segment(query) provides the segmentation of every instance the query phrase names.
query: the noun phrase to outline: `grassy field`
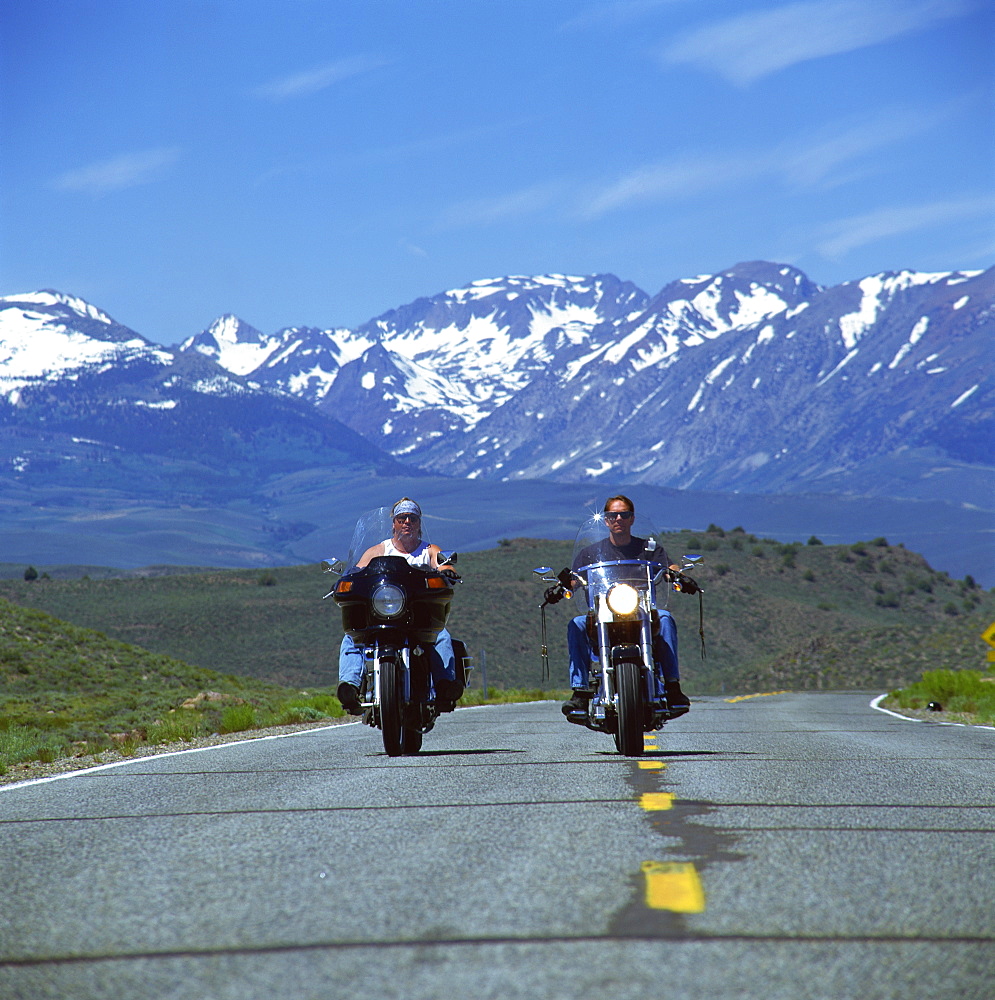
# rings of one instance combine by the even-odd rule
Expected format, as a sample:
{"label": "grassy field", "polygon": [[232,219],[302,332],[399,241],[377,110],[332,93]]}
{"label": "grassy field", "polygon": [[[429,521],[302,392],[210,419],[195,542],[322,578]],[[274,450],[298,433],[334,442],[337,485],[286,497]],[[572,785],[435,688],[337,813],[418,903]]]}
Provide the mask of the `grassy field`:
{"label": "grassy field", "polygon": [[[719,694],[780,687],[799,689],[895,688],[918,679],[925,669],[983,669],[985,648],[978,634],[995,619],[995,596],[966,579],[957,581],[931,569],[921,556],[880,539],[846,546],[784,544],[714,527],[705,532],[665,534],[663,541],[672,559],[685,552],[700,552],[706,559],[695,575],[704,588],[706,659],[700,657],[698,597],[673,594],[669,603],[680,627],[682,674],[689,692]],[[260,570],[227,570],[142,578],[0,579],[0,596],[151,651],[222,673],[291,688],[329,687],[335,683],[341,616],[331,600],[321,601],[332,580],[313,565]],[[543,587],[530,572],[539,563],[559,568],[570,562],[570,543],[508,538],[492,550],[464,554],[458,563],[464,579],[453,601],[450,631],[466,642],[478,668],[473,682],[481,684],[481,667],[486,661],[488,687],[557,690],[566,687],[565,623],[575,608],[565,601],[547,610],[551,678],[541,677],[539,611]]]}

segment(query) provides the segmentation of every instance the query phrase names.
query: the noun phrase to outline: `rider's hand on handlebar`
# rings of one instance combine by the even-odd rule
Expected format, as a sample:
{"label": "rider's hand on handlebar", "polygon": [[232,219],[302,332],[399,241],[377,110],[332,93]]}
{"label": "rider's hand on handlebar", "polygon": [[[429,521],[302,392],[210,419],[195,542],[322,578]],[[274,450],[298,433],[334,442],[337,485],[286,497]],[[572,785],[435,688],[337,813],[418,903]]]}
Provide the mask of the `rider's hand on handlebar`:
{"label": "rider's hand on handlebar", "polygon": [[440,570],[441,575],[450,583],[454,583],[462,579],[455,569],[448,567]]}
{"label": "rider's hand on handlebar", "polygon": [[561,585],[557,585],[546,589],[544,593],[544,599],[546,603],[550,605],[558,603],[567,593]]}
{"label": "rider's hand on handlebar", "polygon": [[674,589],[679,592],[689,594],[697,593],[700,589],[695,581],[691,578],[679,572],[674,574]]}

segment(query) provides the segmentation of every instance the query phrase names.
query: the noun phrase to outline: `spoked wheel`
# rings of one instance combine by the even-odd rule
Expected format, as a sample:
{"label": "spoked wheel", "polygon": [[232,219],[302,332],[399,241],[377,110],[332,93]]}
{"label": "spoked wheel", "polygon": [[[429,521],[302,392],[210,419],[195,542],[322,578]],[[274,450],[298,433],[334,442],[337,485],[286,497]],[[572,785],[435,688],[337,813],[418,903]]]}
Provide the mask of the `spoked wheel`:
{"label": "spoked wheel", "polygon": [[410,755],[417,754],[420,750],[422,746],[423,735],[421,731],[404,727],[402,730],[401,741],[403,755]]}
{"label": "spoked wheel", "polygon": [[618,696],[617,702],[618,726],[614,735],[616,746],[620,754],[627,756],[641,756],[644,750],[643,735],[643,722],[645,714],[643,691],[641,681],[642,670],[639,664],[627,660],[617,664],[615,668],[616,689]]}
{"label": "spoked wheel", "polygon": [[403,753],[402,694],[401,667],[392,659],[383,659],[380,665],[380,716],[384,750],[388,756],[399,756]]}

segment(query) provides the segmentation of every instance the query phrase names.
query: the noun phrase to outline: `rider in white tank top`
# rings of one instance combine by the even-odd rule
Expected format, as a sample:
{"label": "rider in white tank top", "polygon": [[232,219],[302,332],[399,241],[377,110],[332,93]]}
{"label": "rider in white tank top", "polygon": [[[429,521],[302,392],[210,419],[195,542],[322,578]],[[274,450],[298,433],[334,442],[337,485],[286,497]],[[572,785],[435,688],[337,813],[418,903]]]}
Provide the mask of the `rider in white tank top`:
{"label": "rider in white tank top", "polygon": [[431,552],[428,543],[420,541],[417,547],[410,553],[402,551],[394,545],[392,539],[388,538],[383,543],[383,554],[389,556],[399,556],[403,558],[412,566],[431,567]]}

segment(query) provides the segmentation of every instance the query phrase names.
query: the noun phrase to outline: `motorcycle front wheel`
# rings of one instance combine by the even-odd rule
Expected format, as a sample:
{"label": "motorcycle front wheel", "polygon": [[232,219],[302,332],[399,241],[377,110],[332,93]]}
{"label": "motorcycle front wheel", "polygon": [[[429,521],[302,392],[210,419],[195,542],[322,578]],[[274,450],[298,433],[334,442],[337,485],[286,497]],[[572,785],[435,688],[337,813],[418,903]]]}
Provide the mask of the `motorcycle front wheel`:
{"label": "motorcycle front wheel", "polygon": [[644,703],[642,682],[642,668],[640,664],[629,661],[622,661],[615,666],[618,725],[614,737],[618,753],[627,756],[641,756],[644,750],[643,735]]}
{"label": "motorcycle front wheel", "polygon": [[401,741],[402,745],[402,751],[404,755],[413,755],[418,753],[422,746],[423,734],[418,730],[408,728],[404,727],[402,731]]}
{"label": "motorcycle front wheel", "polygon": [[403,752],[402,706],[403,686],[401,675],[401,667],[392,659],[383,659],[380,665],[380,718],[384,750],[388,756],[400,756]]}

